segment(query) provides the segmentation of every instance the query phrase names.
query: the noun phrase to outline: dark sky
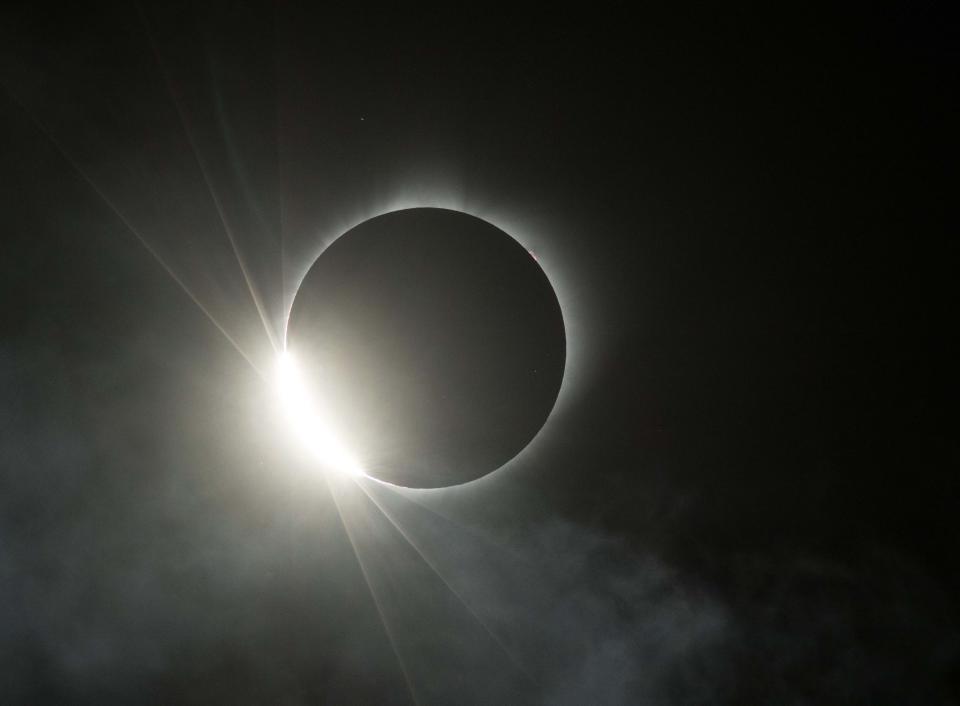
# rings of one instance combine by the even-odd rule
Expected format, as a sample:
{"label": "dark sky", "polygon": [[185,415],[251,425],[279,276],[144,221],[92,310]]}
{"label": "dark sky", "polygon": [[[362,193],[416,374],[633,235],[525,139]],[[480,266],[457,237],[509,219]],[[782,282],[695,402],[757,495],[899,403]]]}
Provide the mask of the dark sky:
{"label": "dark sky", "polygon": [[[66,14],[54,7],[4,8],[0,16],[0,205],[3,215],[0,287],[0,703],[50,704],[955,704],[960,646],[957,491],[955,307],[956,26],[942,2],[846,17],[799,8],[755,12],[544,10],[535,15],[484,8],[339,14],[294,4],[120,5]],[[487,218],[537,254],[563,305],[569,346],[566,385],[552,419],[518,461],[474,485],[423,495],[333,478],[328,486],[292,443],[277,408],[269,337],[278,338],[297,282],[326,243],[367,217],[415,204],[458,208]]]}

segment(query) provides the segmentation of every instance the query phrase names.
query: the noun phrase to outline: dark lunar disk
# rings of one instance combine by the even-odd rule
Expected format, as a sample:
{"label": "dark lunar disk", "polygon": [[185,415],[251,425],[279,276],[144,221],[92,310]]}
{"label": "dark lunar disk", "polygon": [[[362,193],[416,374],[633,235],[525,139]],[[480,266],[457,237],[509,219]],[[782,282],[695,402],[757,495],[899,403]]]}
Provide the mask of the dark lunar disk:
{"label": "dark lunar disk", "polygon": [[314,395],[332,415],[336,432],[371,476],[403,486],[424,488],[457,485],[486,475],[519,453],[545,423],[559,392],[565,361],[565,332],[559,303],[548,279],[533,257],[514,239],[488,222],[460,212],[433,208],[415,208],[377,216],[351,229],[324,251],[306,275],[293,303],[286,340]]}

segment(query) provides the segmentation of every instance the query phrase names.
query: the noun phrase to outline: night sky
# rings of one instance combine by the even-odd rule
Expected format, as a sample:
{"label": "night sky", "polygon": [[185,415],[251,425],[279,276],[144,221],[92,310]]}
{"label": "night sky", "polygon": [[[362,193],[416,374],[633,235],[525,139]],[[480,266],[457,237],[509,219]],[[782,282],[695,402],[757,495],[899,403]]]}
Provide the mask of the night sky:
{"label": "night sky", "polygon": [[[654,5],[616,16],[591,7],[533,13],[482,7],[337,14],[325,7],[285,3],[109,4],[67,12],[41,3],[0,13],[0,704],[538,704],[568,706],[743,704],[957,704],[960,690],[958,447],[954,423],[958,353],[955,343],[957,25],[941,1],[846,16],[806,8],[671,12]],[[415,206],[461,210],[504,230],[537,259],[560,301],[566,338],[564,384],[546,425],[518,457],[481,480],[447,489],[416,492],[323,470],[291,436],[272,375],[297,285],[322,251],[350,228],[384,213]],[[450,414],[492,418],[473,392],[445,401]],[[465,334],[462,370],[494,357]],[[492,435],[517,432],[509,417],[493,415]]]}

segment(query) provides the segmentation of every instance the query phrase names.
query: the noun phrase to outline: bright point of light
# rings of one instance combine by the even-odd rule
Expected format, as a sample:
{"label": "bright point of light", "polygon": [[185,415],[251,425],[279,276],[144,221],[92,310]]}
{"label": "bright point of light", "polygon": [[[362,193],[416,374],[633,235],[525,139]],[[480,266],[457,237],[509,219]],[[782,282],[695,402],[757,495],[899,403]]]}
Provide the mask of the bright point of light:
{"label": "bright point of light", "polygon": [[284,410],[293,430],[311,454],[321,463],[339,472],[354,476],[365,475],[360,465],[333,433],[330,424],[308,395],[306,386],[293,356],[285,351],[280,356],[277,367],[277,384]]}

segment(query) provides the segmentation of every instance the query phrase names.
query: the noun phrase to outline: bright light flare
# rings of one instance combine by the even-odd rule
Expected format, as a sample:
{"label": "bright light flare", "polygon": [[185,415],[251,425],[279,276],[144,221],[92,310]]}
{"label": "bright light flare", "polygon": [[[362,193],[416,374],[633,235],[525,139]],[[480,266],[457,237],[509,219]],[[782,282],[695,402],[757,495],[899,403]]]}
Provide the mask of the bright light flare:
{"label": "bright light flare", "polygon": [[360,465],[333,433],[327,419],[310,397],[299,369],[294,358],[288,351],[284,351],[279,358],[277,368],[277,384],[283,407],[289,422],[293,430],[313,457],[333,470],[352,476],[361,476],[365,475]]}

